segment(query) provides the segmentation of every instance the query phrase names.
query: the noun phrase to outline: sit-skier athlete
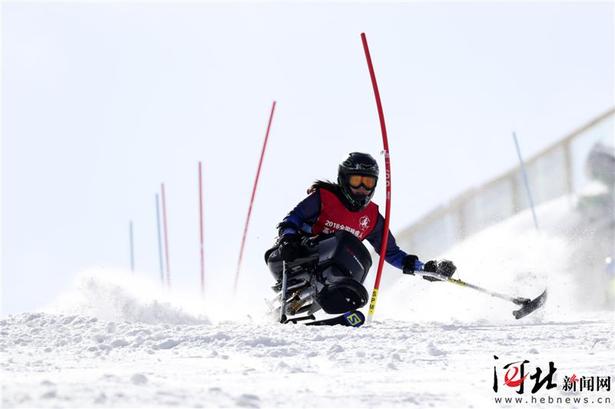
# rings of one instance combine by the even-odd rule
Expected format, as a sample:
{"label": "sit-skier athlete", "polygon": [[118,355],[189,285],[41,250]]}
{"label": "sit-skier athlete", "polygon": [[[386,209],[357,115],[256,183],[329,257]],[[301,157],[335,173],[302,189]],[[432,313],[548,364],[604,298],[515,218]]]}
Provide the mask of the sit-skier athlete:
{"label": "sit-skier athlete", "polygon": [[[294,296],[290,298],[290,315],[302,312],[311,313],[321,308],[328,313],[342,313],[362,307],[367,303],[367,292],[362,284],[371,265],[371,257],[361,241],[367,240],[379,254],[383,236],[384,220],[376,204],[371,201],[377,185],[379,172],[378,164],[370,154],[353,152],[339,165],[337,183],[318,180],[308,190],[308,196],[297,205],[278,225],[278,238],[275,246],[265,253],[265,259],[277,283],[273,288],[279,292],[282,288],[283,267],[287,266],[288,294],[294,291]],[[457,268],[448,260],[423,262],[415,255],[405,253],[397,245],[393,236],[389,231],[385,260],[392,265],[411,275],[420,270],[451,277]],[[317,253],[309,270],[302,262],[309,259],[310,252]],[[428,281],[441,281],[434,277],[422,276]],[[310,272],[297,279],[306,269]],[[333,237],[334,243],[330,240],[322,240]]]}

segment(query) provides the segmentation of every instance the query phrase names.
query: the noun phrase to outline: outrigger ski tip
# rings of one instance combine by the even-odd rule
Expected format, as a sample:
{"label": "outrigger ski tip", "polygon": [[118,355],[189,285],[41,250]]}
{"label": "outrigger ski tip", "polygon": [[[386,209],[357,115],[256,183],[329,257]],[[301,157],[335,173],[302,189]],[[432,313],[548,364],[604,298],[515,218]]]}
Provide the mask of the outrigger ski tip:
{"label": "outrigger ski tip", "polygon": [[516,310],[512,313],[515,318],[518,319],[525,317],[539,308],[546,302],[547,296],[547,290],[546,290],[533,300],[522,298],[518,298],[513,300],[514,303],[523,306],[518,310]]}

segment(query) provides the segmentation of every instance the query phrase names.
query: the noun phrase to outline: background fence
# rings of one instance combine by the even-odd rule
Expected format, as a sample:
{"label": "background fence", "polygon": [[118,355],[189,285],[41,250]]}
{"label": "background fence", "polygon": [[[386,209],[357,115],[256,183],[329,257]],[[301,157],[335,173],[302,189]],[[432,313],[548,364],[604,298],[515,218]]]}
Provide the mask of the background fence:
{"label": "background fence", "polygon": [[[397,234],[397,240],[402,248],[407,248],[429,257],[435,257],[456,243],[493,224],[508,218],[529,207],[529,203],[519,167],[519,166],[481,186],[465,191],[448,203],[433,210],[415,223]],[[578,193],[588,181],[589,176],[585,170],[588,156],[593,147],[600,142],[611,147],[615,138],[615,107],[606,112],[531,158],[524,158],[528,175],[530,188],[535,205],[572,193]]]}

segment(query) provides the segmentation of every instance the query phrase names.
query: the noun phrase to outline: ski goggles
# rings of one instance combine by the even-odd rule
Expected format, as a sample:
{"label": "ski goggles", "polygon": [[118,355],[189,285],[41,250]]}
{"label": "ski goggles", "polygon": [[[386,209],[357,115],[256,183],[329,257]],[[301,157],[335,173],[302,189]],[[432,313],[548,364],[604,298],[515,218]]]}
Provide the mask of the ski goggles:
{"label": "ski goggles", "polygon": [[348,179],[349,185],[354,188],[359,188],[362,184],[366,188],[371,190],[376,186],[377,178],[373,176],[355,175],[350,175]]}

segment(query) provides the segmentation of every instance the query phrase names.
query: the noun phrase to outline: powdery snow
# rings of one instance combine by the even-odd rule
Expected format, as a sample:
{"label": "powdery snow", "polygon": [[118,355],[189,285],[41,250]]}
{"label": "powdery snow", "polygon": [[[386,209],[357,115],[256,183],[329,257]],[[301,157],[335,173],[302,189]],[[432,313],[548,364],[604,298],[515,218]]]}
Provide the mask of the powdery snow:
{"label": "powdery snow", "polygon": [[193,407],[430,407],[493,407],[492,375],[493,355],[512,361],[521,357],[543,367],[548,360],[555,360],[560,382],[564,374],[608,375],[613,372],[612,356],[614,332],[606,314],[595,314],[591,320],[534,324],[512,323],[508,325],[419,323],[396,321],[377,322],[365,328],[313,327],[243,322],[223,322],[216,324],[158,324],[103,321],[95,318],[37,313],[13,316],[0,322],[2,334],[3,407],[151,407],[170,406]]}

